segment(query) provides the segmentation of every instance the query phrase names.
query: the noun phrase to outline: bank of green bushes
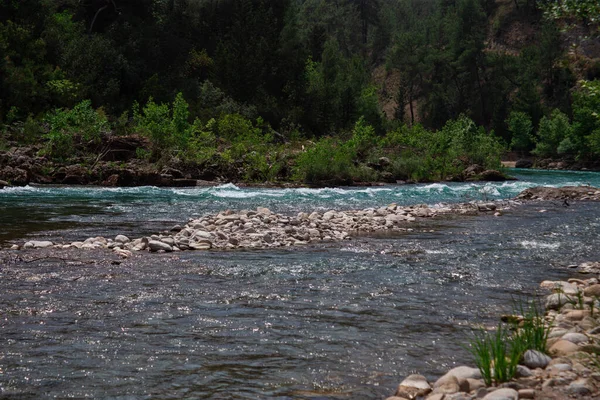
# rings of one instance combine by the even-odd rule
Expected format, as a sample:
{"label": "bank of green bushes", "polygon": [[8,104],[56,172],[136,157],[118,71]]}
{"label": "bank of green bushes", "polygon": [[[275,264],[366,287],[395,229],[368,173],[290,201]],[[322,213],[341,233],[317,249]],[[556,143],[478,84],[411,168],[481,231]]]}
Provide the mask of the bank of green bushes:
{"label": "bank of green bushes", "polygon": [[237,113],[223,113],[206,121],[190,118],[189,105],[180,92],[171,103],[156,103],[151,97],[145,105],[134,104],[130,113],[125,113],[110,123],[102,109],[93,110],[89,101],[84,101],[71,108],[61,108],[48,113],[39,122],[30,118],[24,123],[13,125],[14,129],[23,133],[34,128],[44,132],[46,143],[42,153],[57,161],[66,162],[76,156],[95,160],[104,136],[136,133],[147,137],[148,148],[139,148],[136,156],[161,166],[175,161],[220,169],[232,178],[255,182],[289,180],[311,184],[349,184],[353,182],[390,181],[402,180],[425,181],[459,178],[466,167],[476,163],[485,169],[497,169],[500,165],[500,157],[504,149],[497,138],[465,116],[450,121],[439,131],[428,130],[417,124],[412,126],[403,125],[384,134],[378,134],[375,128],[363,117],[358,119],[351,130],[331,137],[304,138],[298,129],[284,134],[276,132],[261,118],[254,120]]}

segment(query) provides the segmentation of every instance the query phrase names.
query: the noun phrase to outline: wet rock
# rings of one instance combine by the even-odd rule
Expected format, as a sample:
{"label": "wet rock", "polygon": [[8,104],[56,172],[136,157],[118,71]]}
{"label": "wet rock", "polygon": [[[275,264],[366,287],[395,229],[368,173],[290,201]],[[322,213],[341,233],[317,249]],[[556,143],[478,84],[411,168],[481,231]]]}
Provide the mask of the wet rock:
{"label": "wet rock", "polygon": [[588,262],[580,264],[577,268],[577,272],[584,274],[600,274],[600,262]]}
{"label": "wet rock", "polygon": [[487,212],[488,211],[495,211],[497,207],[494,203],[478,203],[477,206],[479,211]]}
{"label": "wet rock", "polygon": [[5,181],[1,180],[0,181],[0,189],[4,189],[2,188],[9,186],[9,183]]}
{"label": "wet rock", "polygon": [[148,247],[151,252],[163,251],[168,252],[172,252],[173,250],[171,246],[161,241],[155,240],[150,240],[148,243]]}
{"label": "wet rock", "polygon": [[481,180],[486,181],[506,181],[507,177],[501,172],[496,170],[487,170],[485,171],[484,171],[480,174]]}
{"label": "wet rock", "polygon": [[515,168],[519,168],[528,169],[533,167],[533,161],[528,159],[518,159],[515,164]]}
{"label": "wet rock", "polygon": [[544,369],[549,364],[552,359],[547,355],[539,351],[535,350],[527,350],[524,354],[522,364],[529,368],[535,369],[536,368],[540,368]]}

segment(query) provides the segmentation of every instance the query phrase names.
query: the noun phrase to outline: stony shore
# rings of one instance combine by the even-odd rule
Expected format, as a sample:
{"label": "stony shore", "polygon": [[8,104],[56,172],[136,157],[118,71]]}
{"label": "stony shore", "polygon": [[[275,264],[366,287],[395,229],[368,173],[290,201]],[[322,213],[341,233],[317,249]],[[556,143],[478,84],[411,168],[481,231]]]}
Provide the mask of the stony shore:
{"label": "stony shore", "polygon": [[190,219],[186,225],[173,227],[168,231],[148,237],[143,237],[131,239],[123,235],[118,235],[114,238],[94,237],[70,243],[57,243],[33,240],[11,246],[13,250],[47,248],[109,249],[126,258],[136,251],[163,252],[174,252],[190,250],[212,250],[261,249],[307,245],[311,243],[348,240],[353,237],[379,232],[402,232],[410,230],[412,224],[421,220],[452,214],[464,215],[469,214],[490,213],[499,216],[503,210],[510,207],[512,202],[500,202],[470,203],[433,207],[422,205],[402,207],[393,204],[383,207],[349,211],[301,212],[294,216],[279,214],[261,206],[254,210],[244,210],[236,212],[230,210],[196,219]]}
{"label": "stony shore", "polygon": [[452,369],[432,384],[422,375],[411,375],[401,382],[394,396],[385,400],[412,400],[420,397],[429,400],[503,400],[536,399],[540,400],[579,399],[585,400],[600,399],[600,262],[588,262],[573,266],[579,274],[588,274],[589,278],[573,278],[566,281],[545,281],[540,284],[540,289],[548,293],[545,300],[545,318],[550,330],[548,337],[547,354],[532,350],[526,351],[518,367],[516,377],[510,381],[494,387],[486,387],[479,369],[468,366],[460,366]]}

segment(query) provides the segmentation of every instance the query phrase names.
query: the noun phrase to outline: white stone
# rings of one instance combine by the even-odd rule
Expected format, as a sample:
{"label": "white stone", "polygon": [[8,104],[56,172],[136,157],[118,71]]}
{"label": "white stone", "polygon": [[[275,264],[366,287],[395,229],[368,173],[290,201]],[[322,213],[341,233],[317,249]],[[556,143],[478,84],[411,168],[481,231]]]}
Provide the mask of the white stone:
{"label": "white stone", "polygon": [[115,242],[125,244],[130,242],[130,240],[127,236],[123,235],[117,235],[114,240]]}
{"label": "white stone", "polygon": [[486,395],[483,399],[484,400],[518,400],[518,393],[516,390],[508,388],[503,388],[494,391]]}

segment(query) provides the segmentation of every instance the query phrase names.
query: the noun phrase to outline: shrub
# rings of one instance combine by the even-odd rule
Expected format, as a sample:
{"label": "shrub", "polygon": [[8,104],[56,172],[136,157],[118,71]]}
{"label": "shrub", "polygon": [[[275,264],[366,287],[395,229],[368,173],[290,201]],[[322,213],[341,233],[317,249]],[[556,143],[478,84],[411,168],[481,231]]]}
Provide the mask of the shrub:
{"label": "shrub", "polygon": [[140,112],[138,103],[134,104],[133,111],[134,123],[137,129],[149,137],[152,145],[153,156],[157,158],[163,151],[182,150],[186,148],[196,126],[189,123],[189,109],[188,104],[183,97],[182,93],[178,93],[171,106],[167,104],[156,104],[151,97]]}
{"label": "shrub", "polygon": [[526,113],[513,111],[511,113],[506,121],[508,128],[512,135],[512,139],[510,144],[510,148],[515,151],[524,152],[530,150],[533,143],[533,139],[532,135],[533,127],[530,117]]}
{"label": "shrub", "polygon": [[102,133],[107,132],[110,128],[106,117],[102,110],[94,110],[91,106],[91,100],[84,100],[71,109],[57,109],[47,114],[45,120],[49,127],[49,132],[45,135],[48,140],[47,153],[53,157],[58,158],[65,158],[74,153],[74,137],[77,136],[83,141],[87,143],[100,143]]}
{"label": "shrub", "polygon": [[343,183],[351,180],[351,171],[355,154],[349,146],[337,142],[331,138],[322,138],[314,145],[301,154],[297,159],[295,169],[295,178],[304,182],[313,184],[326,182],[337,183]]}
{"label": "shrub", "polygon": [[[557,156],[559,147],[563,141],[570,139],[572,132],[572,128],[570,123],[568,117],[557,109],[555,109],[552,113],[550,117],[543,117],[540,121],[537,136],[538,136],[536,148],[531,152],[540,157],[553,157]],[[567,148],[565,143],[563,150]]]}

